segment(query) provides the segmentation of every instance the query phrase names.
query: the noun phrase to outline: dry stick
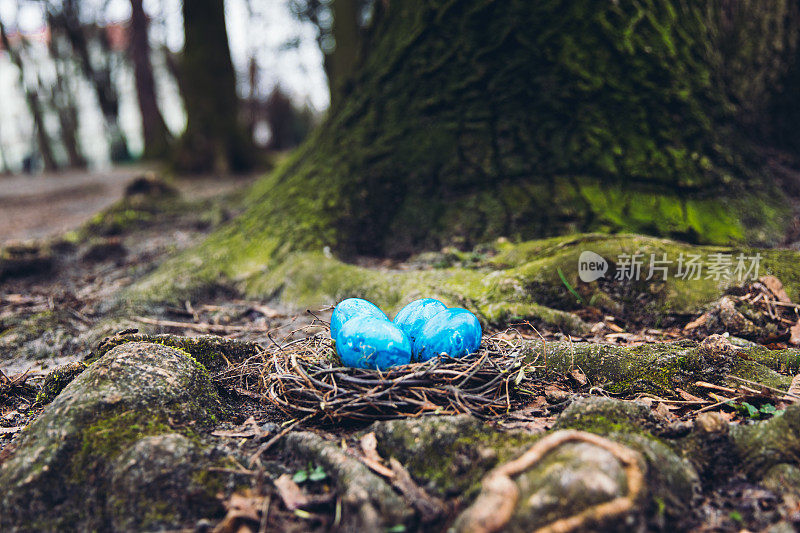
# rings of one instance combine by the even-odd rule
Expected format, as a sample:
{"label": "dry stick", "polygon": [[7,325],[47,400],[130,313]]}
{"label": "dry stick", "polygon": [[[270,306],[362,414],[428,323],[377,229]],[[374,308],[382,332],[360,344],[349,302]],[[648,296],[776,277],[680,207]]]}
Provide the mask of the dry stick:
{"label": "dry stick", "polygon": [[800,394],[800,374],[794,376],[791,383],[789,388],[783,397],[782,400],[789,403],[797,403],[797,394]]}
{"label": "dry stick", "polygon": [[695,411],[694,410],[694,414],[699,414],[716,408],[726,404],[730,404],[732,402],[738,401],[746,397],[742,395],[715,403]]}
{"label": "dry stick", "polygon": [[715,390],[723,392],[732,393],[737,393],[736,389],[731,388],[717,385],[710,383],[702,381],[696,381],[695,385],[703,388]]}
{"label": "dry stick", "polygon": [[753,386],[760,387],[775,393],[782,394],[789,396],[796,399],[800,399],[800,395],[794,394],[788,391],[783,391],[779,389],[757,382],[731,375],[727,375],[726,378],[727,379],[731,378]]}

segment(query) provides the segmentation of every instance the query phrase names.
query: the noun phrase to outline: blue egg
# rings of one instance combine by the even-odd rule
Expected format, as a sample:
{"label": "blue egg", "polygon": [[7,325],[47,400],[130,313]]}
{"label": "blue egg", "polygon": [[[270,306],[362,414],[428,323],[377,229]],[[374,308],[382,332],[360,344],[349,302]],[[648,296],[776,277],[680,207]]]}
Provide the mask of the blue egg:
{"label": "blue egg", "polygon": [[393,321],[409,338],[412,343],[426,323],[437,314],[447,308],[443,303],[438,300],[431,298],[423,298],[411,302],[401,309],[396,316]]}
{"label": "blue egg", "polygon": [[387,319],[383,319],[370,316],[353,317],[341,328],[336,339],[336,350],[343,364],[350,367],[383,370],[393,366],[408,364],[411,360],[411,343],[407,336],[396,326]]}
{"label": "blue egg", "polygon": [[465,309],[457,308],[450,308],[436,314],[421,330],[413,345],[413,353],[415,360],[426,361],[443,353],[455,358],[466,356],[476,351],[481,343],[482,330],[479,322],[475,315]]}
{"label": "blue egg", "polygon": [[342,301],[335,307],[331,318],[330,327],[331,338],[335,340],[342,326],[351,319],[358,316],[370,316],[385,320],[389,320],[385,313],[372,303],[366,300],[358,298],[349,298]]}

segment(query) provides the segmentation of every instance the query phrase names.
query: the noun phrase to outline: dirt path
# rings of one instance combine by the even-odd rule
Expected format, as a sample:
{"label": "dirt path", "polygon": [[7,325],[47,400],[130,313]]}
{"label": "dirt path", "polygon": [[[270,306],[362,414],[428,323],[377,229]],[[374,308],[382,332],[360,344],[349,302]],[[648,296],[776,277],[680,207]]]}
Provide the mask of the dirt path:
{"label": "dirt path", "polygon": [[81,172],[70,172],[32,176],[14,176],[0,179],[0,245],[8,241],[44,238],[78,227],[96,213],[110,205],[122,195],[126,183],[143,171],[139,167],[124,167],[103,171]]}
{"label": "dirt path", "polygon": [[[33,176],[16,176],[0,178],[0,246],[9,241],[48,238],[79,227],[94,215],[122,197],[126,184],[149,169],[138,166],[124,166],[102,171],[78,172],[66,172]],[[179,178],[174,184],[186,198],[197,199],[219,196],[244,187],[256,179],[256,175],[220,178],[208,175]]]}

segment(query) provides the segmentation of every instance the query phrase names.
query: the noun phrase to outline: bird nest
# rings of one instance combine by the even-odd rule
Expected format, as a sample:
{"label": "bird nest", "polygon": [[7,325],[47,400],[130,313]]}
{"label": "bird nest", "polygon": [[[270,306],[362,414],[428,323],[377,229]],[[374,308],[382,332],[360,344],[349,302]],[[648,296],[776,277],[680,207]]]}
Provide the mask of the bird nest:
{"label": "bird nest", "polygon": [[318,425],[329,425],[347,423],[365,423],[376,420],[423,416],[429,414],[470,414],[483,418],[490,418],[506,413],[520,404],[524,397],[539,395],[542,387],[526,373],[534,368],[532,363],[526,364],[524,355],[493,339],[486,339],[477,353],[457,359],[442,356],[427,362],[394,367],[383,371],[342,367],[329,338],[316,336],[272,347],[237,365],[230,366],[216,376],[217,380],[246,396],[260,400],[291,418]]}

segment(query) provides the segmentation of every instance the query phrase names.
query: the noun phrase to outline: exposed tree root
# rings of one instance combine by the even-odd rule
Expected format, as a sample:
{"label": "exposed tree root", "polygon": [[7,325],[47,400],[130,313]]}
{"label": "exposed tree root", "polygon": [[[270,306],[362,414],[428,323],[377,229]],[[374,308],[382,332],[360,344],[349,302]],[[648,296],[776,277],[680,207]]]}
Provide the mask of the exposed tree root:
{"label": "exposed tree root", "polygon": [[490,533],[501,530],[511,519],[519,498],[519,490],[512,477],[520,474],[538,462],[546,455],[566,442],[585,442],[605,449],[617,458],[624,467],[627,480],[628,495],[590,507],[573,516],[559,520],[538,529],[536,533],[566,533],[578,530],[590,524],[596,524],[623,515],[632,510],[644,484],[644,475],[639,465],[639,456],[633,450],[595,434],[573,430],[563,430],[549,435],[535,444],[521,456],[492,470],[482,481],[482,493],[462,516],[457,528],[462,532],[477,533]]}

